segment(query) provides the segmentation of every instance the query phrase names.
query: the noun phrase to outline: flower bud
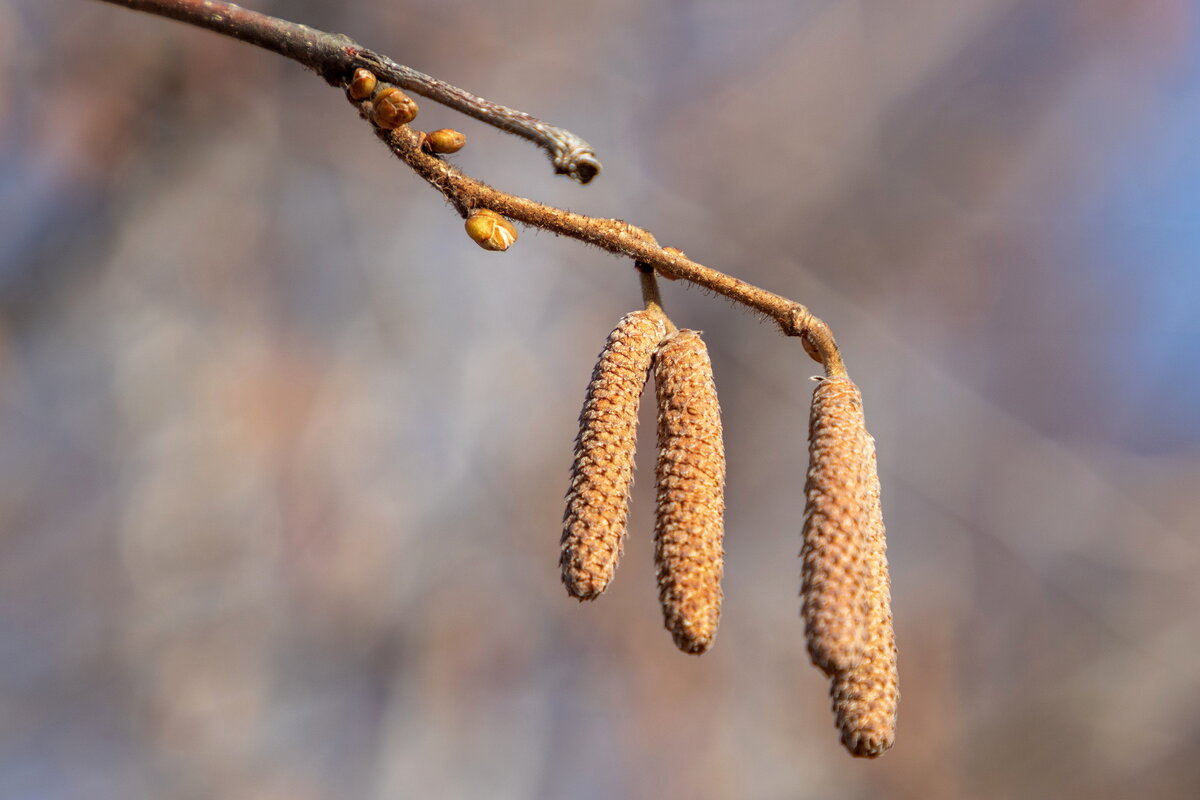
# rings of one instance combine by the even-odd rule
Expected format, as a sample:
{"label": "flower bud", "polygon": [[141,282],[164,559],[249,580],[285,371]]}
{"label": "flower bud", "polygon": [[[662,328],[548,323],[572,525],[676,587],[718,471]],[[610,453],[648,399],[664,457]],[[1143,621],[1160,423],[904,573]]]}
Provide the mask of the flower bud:
{"label": "flower bud", "polygon": [[422,147],[431,153],[440,154],[455,153],[465,145],[466,139],[464,133],[451,129],[439,129],[426,134]]}
{"label": "flower bud", "polygon": [[414,100],[399,89],[394,87],[389,87],[381,90],[375,97],[373,104],[373,121],[376,126],[387,129],[395,129],[412,121],[417,116],[418,108]]}
{"label": "flower bud", "polygon": [[377,78],[372,72],[364,68],[358,68],[354,72],[350,83],[348,87],[348,94],[351,99],[355,101],[360,101],[365,100],[371,97],[375,90],[377,85]]}
{"label": "flower bud", "polygon": [[470,214],[465,223],[465,228],[469,236],[482,248],[493,251],[502,251],[507,249],[517,240],[517,231],[511,222],[499,214],[488,209],[477,209]]}

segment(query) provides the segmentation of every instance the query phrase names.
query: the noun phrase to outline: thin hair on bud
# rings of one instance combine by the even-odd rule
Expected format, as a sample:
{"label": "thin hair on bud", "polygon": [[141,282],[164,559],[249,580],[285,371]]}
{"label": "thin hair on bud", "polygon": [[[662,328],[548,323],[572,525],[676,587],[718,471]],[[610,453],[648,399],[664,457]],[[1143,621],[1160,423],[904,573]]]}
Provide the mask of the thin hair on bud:
{"label": "thin hair on bud", "polygon": [[594,599],[605,590],[613,578],[625,537],[636,444],[636,429],[639,403],[656,348],[666,334],[666,319],[660,311],[640,310],[625,315],[610,334],[594,368],[580,416],[580,428],[576,439],[562,535],[560,561],[563,581],[569,594],[580,600]]}
{"label": "thin hair on bud", "polygon": [[656,470],[657,505],[655,543],[658,585],[665,624],[678,648],[689,654],[701,654],[709,649],[716,635],[722,600],[724,487],[725,462],[719,406],[709,356],[698,331],[682,329],[666,338],[655,355],[655,377],[658,408],[658,456]]}

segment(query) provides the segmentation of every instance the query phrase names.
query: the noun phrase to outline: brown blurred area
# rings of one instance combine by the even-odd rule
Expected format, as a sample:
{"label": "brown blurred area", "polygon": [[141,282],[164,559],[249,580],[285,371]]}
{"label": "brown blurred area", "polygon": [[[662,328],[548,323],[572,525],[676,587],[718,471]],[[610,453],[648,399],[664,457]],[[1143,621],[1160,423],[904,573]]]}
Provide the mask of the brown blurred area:
{"label": "brown blurred area", "polygon": [[723,301],[668,283],[664,301],[678,325],[705,330],[721,395],[729,461],[725,614],[714,650],[699,660],[677,652],[662,627],[650,561],[650,436],[644,434],[630,538],[614,587],[592,605],[569,600],[559,583],[556,552],[575,420],[594,358],[614,322],[640,300],[629,266],[577,243],[526,230],[507,254],[480,251],[448,205],[383,150],[338,93],[286,60],[223,37],[106,4],[0,0],[0,800],[23,798],[1040,798],[1200,797],[1200,277],[1200,22],[1189,0],[910,0],[906,2],[297,2],[248,5],[356,39],[414,67],[577,132],[596,146],[606,169],[586,188],[564,179],[530,146],[423,100],[421,126],[461,128],[469,142],[455,163],[496,186],[582,212],[630,219],[698,260],[803,302],[832,325],[864,397],[880,455],[903,689],[897,746],[878,762],[852,761],[837,743],[824,680],[806,661],[796,595],[811,363],[797,343]]}

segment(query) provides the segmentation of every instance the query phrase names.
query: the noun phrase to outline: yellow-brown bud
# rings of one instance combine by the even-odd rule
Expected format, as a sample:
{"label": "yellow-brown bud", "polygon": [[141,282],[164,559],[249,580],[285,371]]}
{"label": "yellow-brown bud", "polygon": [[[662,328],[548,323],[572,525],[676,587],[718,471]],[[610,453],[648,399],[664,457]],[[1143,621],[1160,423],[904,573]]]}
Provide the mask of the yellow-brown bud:
{"label": "yellow-brown bud", "polygon": [[362,101],[371,97],[377,86],[377,78],[371,71],[364,68],[357,68],[353,74],[347,90],[350,98],[355,101]]}
{"label": "yellow-brown bud", "polygon": [[465,145],[466,139],[464,134],[456,130],[450,129],[439,129],[426,134],[422,144],[423,148],[432,153],[439,154],[448,154],[457,152]]}
{"label": "yellow-brown bud", "polygon": [[658,408],[658,458],[656,468],[657,507],[655,537],[657,576],[665,624],[679,649],[692,655],[707,652],[716,635],[722,601],[724,485],[725,461],[719,408],[709,355],[697,331],[682,329],[668,336],[655,353],[655,377]]}
{"label": "yellow-brown bud", "polygon": [[601,594],[612,580],[624,542],[633,475],[639,401],[657,347],[666,334],[666,319],[659,311],[639,310],[625,315],[610,334],[595,366],[580,416],[580,427],[576,441],[562,535],[560,562],[563,581],[570,596],[589,601]]}
{"label": "yellow-brown bud", "polygon": [[471,239],[484,249],[494,251],[502,251],[507,249],[517,240],[517,231],[511,222],[499,214],[488,209],[477,209],[470,214],[465,222],[465,228]]}
{"label": "yellow-brown bud", "polygon": [[376,126],[387,129],[395,129],[412,121],[417,116],[418,106],[413,99],[396,87],[388,87],[379,91],[374,97],[372,118]]}

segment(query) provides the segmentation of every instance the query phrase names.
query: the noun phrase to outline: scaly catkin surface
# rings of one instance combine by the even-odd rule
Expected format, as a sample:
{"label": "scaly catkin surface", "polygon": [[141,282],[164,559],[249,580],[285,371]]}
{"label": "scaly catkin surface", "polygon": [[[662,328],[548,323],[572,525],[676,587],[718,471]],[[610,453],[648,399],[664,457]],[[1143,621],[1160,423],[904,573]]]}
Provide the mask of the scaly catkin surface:
{"label": "scaly catkin surface", "polygon": [[641,310],[625,315],[608,337],[592,375],[581,414],[565,514],[560,559],[563,581],[569,594],[581,600],[593,599],[605,590],[613,577],[624,540],[633,475],[639,400],[657,347],[667,332],[665,320],[660,312]]}
{"label": "scaly catkin surface", "polygon": [[655,377],[658,408],[658,456],[656,470],[657,509],[655,539],[658,584],[665,624],[680,650],[697,655],[709,650],[716,634],[722,598],[724,486],[725,464],[720,413],[711,366],[705,345],[697,332],[683,329],[667,337],[655,355]]}
{"label": "scaly catkin surface", "polygon": [[887,568],[885,532],[882,515],[875,457],[873,447],[868,474],[870,506],[866,561],[869,584],[867,592],[869,633],[863,657],[855,667],[834,677],[832,685],[833,705],[843,744],[854,756],[877,757],[891,747],[894,741],[899,698],[897,656],[890,602],[890,581]]}
{"label": "scaly catkin surface", "polygon": [[812,662],[830,676],[850,670],[862,659],[868,636],[868,609],[867,540],[871,508],[869,472],[874,473],[874,445],[865,428],[860,391],[847,377],[823,378],[813,394],[809,436],[810,460],[805,488],[806,500],[802,555],[802,614],[805,621],[808,648]]}

